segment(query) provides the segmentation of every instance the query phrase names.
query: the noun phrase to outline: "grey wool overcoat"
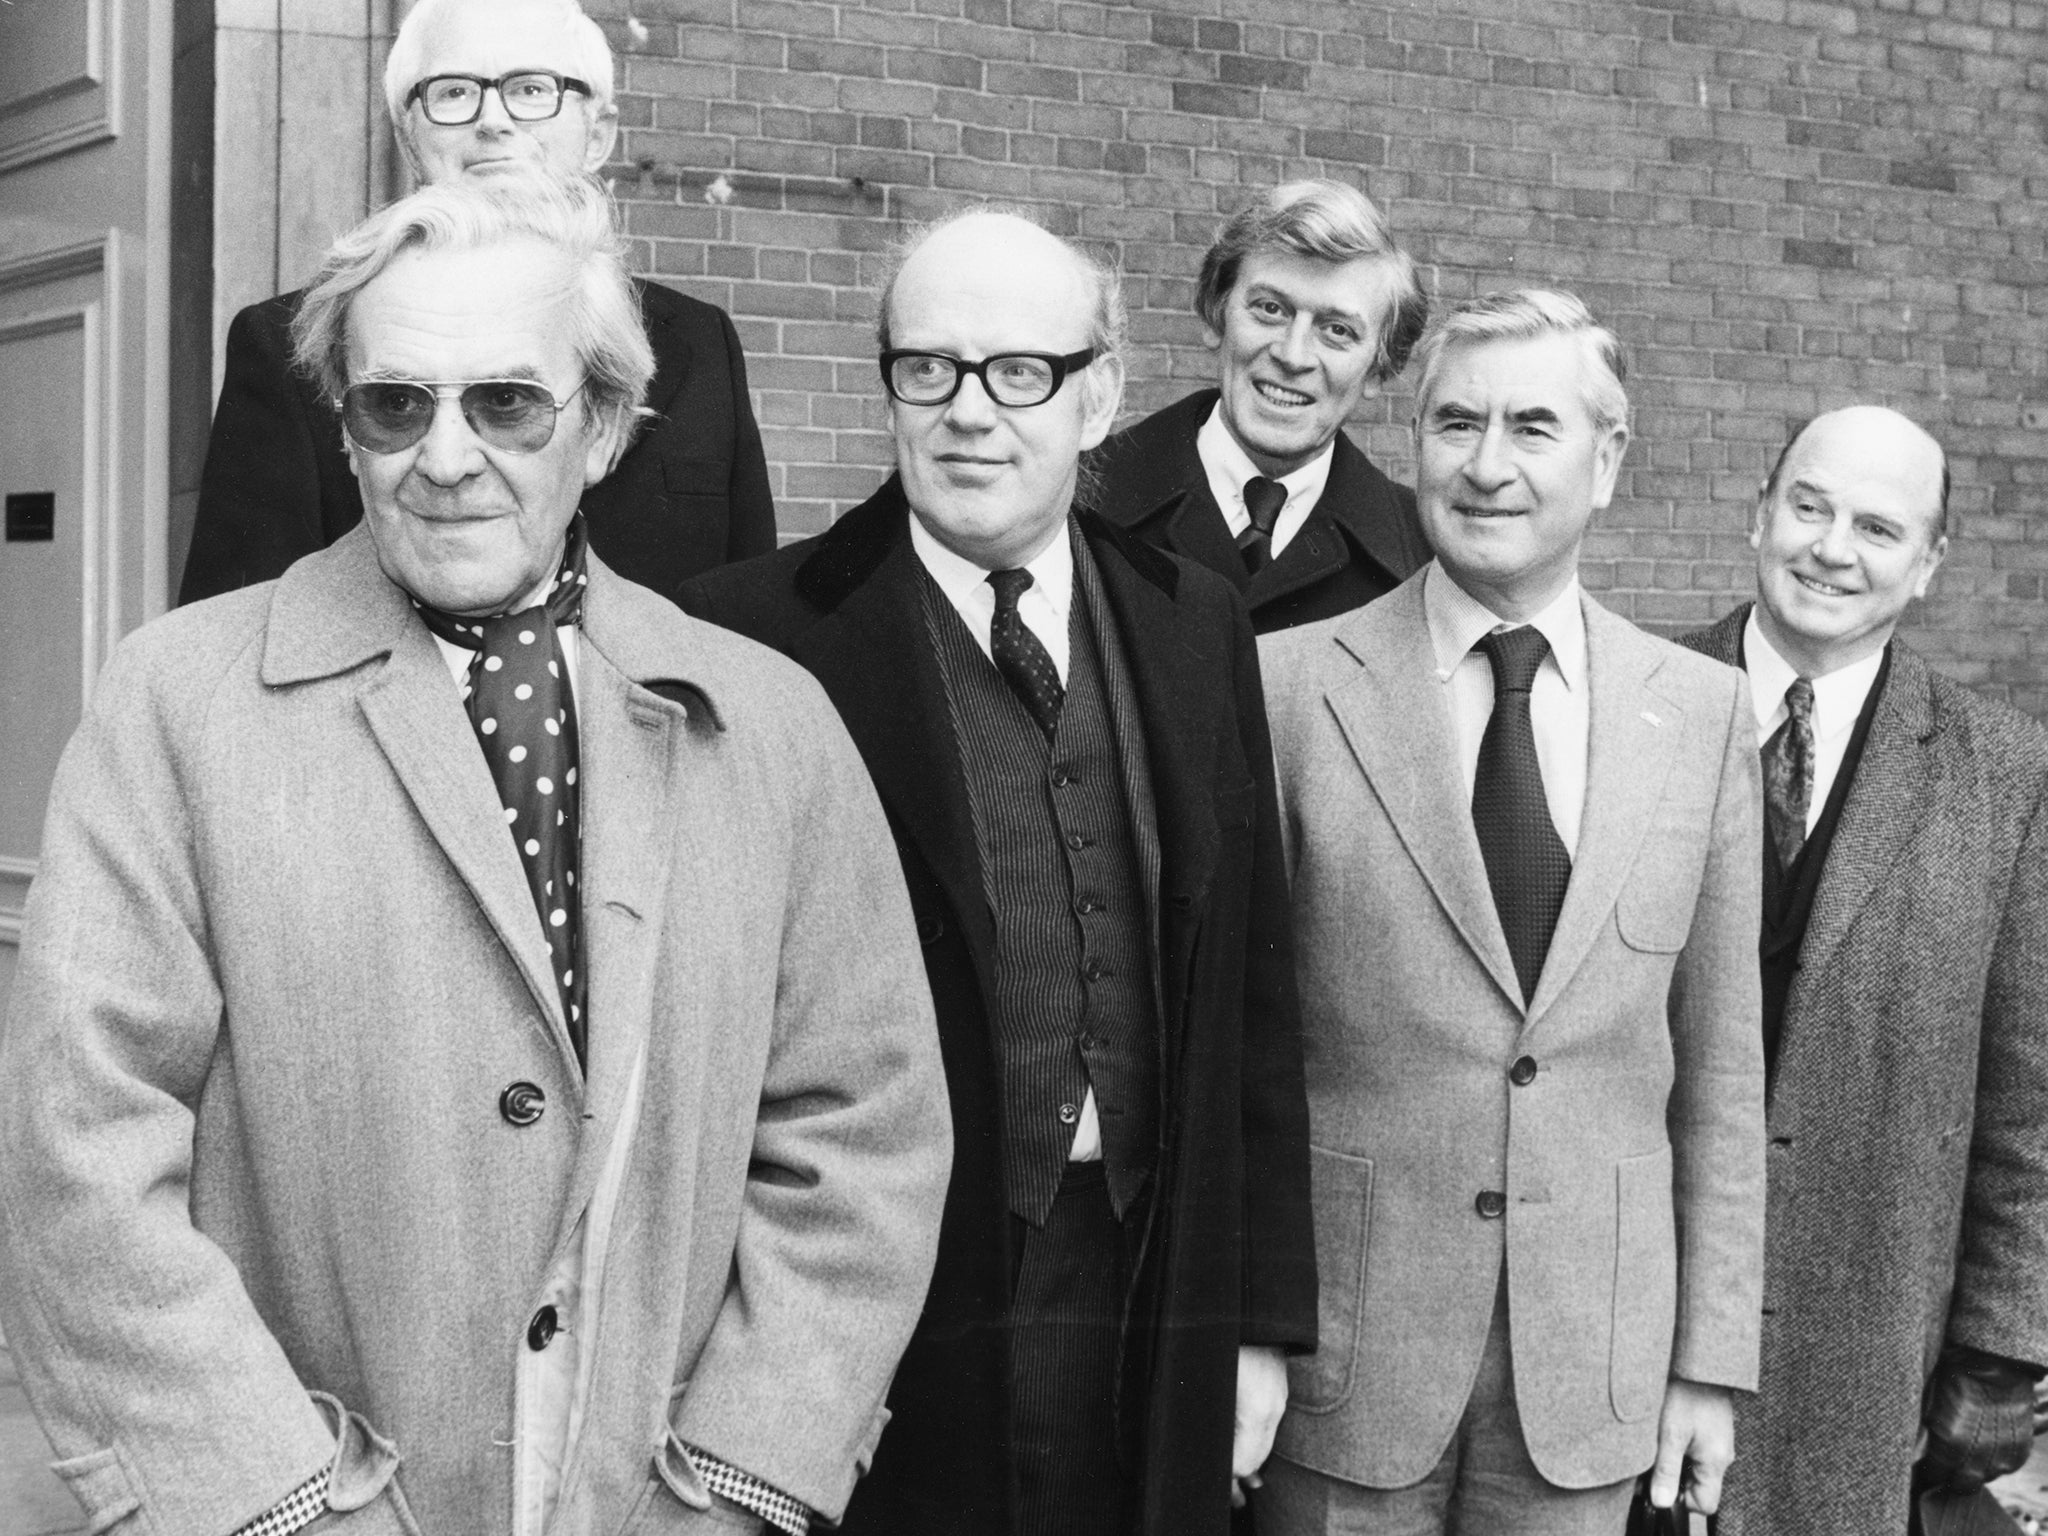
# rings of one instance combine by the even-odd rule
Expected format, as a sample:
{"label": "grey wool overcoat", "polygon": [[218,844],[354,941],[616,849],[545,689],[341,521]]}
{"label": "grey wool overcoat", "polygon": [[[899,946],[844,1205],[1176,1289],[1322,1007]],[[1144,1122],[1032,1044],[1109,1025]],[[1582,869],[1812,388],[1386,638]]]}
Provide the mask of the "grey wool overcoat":
{"label": "grey wool overcoat", "polygon": [[1743,1390],[1755,1384],[1763,1235],[1762,1075],[1755,945],[1760,883],[1758,774],[1750,705],[1743,681],[1585,601],[1590,717],[1585,813],[1564,905],[1534,997],[1525,1007],[1488,884],[1428,633],[1421,575],[1358,612],[1261,640],[1301,979],[1321,1314],[1318,1351],[1291,1363],[1293,1392],[1276,1451],[1294,1462],[1370,1488],[1403,1487],[1425,1476],[1444,1452],[1470,1394],[1502,1275],[1508,1290],[1515,1394],[1531,1459],[1550,1483],[1579,1488],[1622,1480],[1650,1465],[1668,1376]]}
{"label": "grey wool overcoat", "polygon": [[[587,1088],[576,1069],[532,902],[484,760],[434,641],[358,530],[267,584],[181,610],[131,637],[108,668],[58,774],[0,1062],[0,1317],[69,1484],[107,1536],[222,1536],[330,1465],[336,1536],[499,1536],[511,1527],[515,1374],[543,1278],[571,1244],[608,1156],[623,1166],[595,1303],[585,1294],[586,1413],[552,1528],[587,1536],[697,1530],[703,1490],[679,1444],[704,1449],[833,1516],[877,1439],[885,1387],[925,1294],[950,1152],[949,1115],[919,950],[888,830],[868,778],[823,694],[798,668],[617,578],[593,557],[578,664],[590,1062]],[[500,1112],[501,1090],[520,1082],[546,1095],[531,1125]]]}
{"label": "grey wool overcoat", "polygon": [[[1785,1013],[1768,1113],[1768,1215],[1760,1393],[1739,1405],[1737,1451],[1721,1528],[1729,1536],[1901,1536],[1907,1528],[1909,1483],[1926,1379],[1944,1339],[2019,1360],[2048,1364],[2048,732],[2016,711],[1970,692],[1895,639],[1889,673],[1820,879]],[[1750,607],[1683,641],[1733,665]]]}

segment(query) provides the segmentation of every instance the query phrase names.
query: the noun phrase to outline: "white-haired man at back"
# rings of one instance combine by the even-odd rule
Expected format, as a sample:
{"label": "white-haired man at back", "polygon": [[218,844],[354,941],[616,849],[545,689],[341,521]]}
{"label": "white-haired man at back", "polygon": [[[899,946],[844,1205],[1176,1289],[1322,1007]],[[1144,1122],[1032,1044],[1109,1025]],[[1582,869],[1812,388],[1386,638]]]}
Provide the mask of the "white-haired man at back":
{"label": "white-haired man at back", "polygon": [[[522,176],[584,177],[606,164],[618,134],[612,55],[603,33],[574,0],[420,0],[399,28],[384,72],[386,102],[402,152],[420,183],[497,185]],[[737,334],[723,311],[655,283],[632,283],[655,366],[645,402],[651,409],[610,472],[586,491],[582,504],[593,548],[622,575],[673,599],[685,579],[723,563],[775,548],[774,508]],[[363,498],[344,454],[336,405],[316,379],[292,371],[288,331],[304,294],[292,291],[240,311],[227,334],[223,377],[180,594],[185,603],[279,576],[292,562],[335,541],[362,518]]]}

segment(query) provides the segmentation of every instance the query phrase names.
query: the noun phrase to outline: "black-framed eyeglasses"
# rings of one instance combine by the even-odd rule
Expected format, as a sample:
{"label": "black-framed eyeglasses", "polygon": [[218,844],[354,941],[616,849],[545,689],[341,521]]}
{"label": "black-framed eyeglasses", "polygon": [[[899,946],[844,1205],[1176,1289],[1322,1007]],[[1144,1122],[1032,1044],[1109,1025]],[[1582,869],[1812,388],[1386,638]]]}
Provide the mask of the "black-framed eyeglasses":
{"label": "black-framed eyeglasses", "polygon": [[914,405],[939,405],[953,400],[966,376],[976,376],[991,399],[1006,407],[1032,407],[1051,400],[1070,373],[1094,361],[1098,349],[1091,347],[1063,355],[1034,352],[1002,353],[975,362],[942,353],[887,349],[879,358],[884,385],[897,401]]}
{"label": "black-framed eyeglasses", "polygon": [[338,404],[347,435],[358,447],[378,455],[399,453],[421,441],[431,429],[441,398],[456,398],[466,422],[482,441],[504,452],[523,455],[538,452],[551,441],[559,414],[583,388],[587,379],[559,401],[543,385],[527,380],[438,381],[372,380],[347,386]]}
{"label": "black-framed eyeglasses", "polygon": [[444,126],[463,126],[479,120],[486,91],[497,89],[508,117],[521,122],[544,121],[559,115],[565,91],[575,91],[591,98],[591,87],[582,80],[545,70],[523,70],[492,78],[463,74],[434,75],[416,83],[405,102],[420,101],[428,122]]}

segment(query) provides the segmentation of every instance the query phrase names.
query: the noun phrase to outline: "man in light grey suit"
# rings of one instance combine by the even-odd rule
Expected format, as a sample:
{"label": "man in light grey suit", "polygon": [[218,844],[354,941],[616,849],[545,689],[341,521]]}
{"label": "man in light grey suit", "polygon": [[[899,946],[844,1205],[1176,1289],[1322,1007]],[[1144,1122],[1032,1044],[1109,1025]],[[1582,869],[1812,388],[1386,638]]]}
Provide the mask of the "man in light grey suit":
{"label": "man in light grey suit", "polygon": [[110,665],[58,774],[0,1060],[0,1315],[32,1400],[94,1530],[461,1536],[804,1531],[812,1514],[837,1517],[881,1430],[884,1391],[926,1293],[950,1154],[949,1113],[920,953],[882,809],[831,704],[800,669],[619,579],[588,551],[577,499],[612,466],[653,368],[602,192],[532,180],[511,190],[431,186],[340,238],[298,312],[297,351],[339,401],[365,522],[275,581],[187,607],[135,635]]}
{"label": "man in light grey suit", "polygon": [[1629,433],[1621,348],[1573,296],[1528,290],[1469,301],[1434,320],[1418,351],[1418,504],[1436,560],[1390,595],[1356,613],[1262,640],[1301,974],[1321,1297],[1320,1349],[1298,1362],[1260,1514],[1264,1533],[1619,1533],[1636,1476],[1654,1464],[1650,1498],[1713,1510],[1732,1449],[1732,1392],[1755,1385],[1762,1236],[1761,1068],[1752,927],[1758,908],[1758,787],[1749,703],[1740,678],[1635,629],[1584,596],[1575,573],[1584,529],[1612,496]]}

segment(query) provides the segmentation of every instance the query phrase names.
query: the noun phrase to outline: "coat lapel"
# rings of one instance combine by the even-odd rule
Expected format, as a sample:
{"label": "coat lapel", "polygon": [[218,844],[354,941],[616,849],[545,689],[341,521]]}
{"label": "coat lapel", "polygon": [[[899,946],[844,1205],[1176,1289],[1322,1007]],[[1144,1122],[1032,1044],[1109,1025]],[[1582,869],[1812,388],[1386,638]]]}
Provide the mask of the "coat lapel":
{"label": "coat lapel", "polygon": [[1558,997],[1587,956],[1604,927],[1650,827],[1682,733],[1683,711],[1653,688],[1654,675],[1662,663],[1656,647],[1635,629],[1588,598],[1582,598],[1587,633],[1589,705],[1587,783],[1582,825],[1567,894],[1528,1015],[1532,1024]]}
{"label": "coat lapel", "polygon": [[1800,963],[1802,971],[1813,972],[1823,966],[1920,828],[1932,805],[1926,786],[1931,773],[1927,743],[1937,730],[1927,663],[1904,646],[1893,645],[1890,672],[1825,863],[1806,932]]}
{"label": "coat lapel", "polygon": [[1450,714],[1438,676],[1423,605],[1423,580],[1418,576],[1378,602],[1357,611],[1336,633],[1336,641],[1359,663],[1359,675],[1328,692],[1327,700],[1353,753],[1407,851],[1460,936],[1519,1010],[1523,999],[1493,900],[1463,789]]}
{"label": "coat lapel", "polygon": [[[908,538],[907,511],[900,499],[883,497],[841,520],[842,542],[881,542],[881,553],[821,546],[819,554],[829,562],[853,553],[853,569],[867,568],[827,614],[792,647],[793,656],[817,677],[833,700],[864,760],[884,805],[936,875],[979,957],[992,963],[995,937],[982,883],[971,810],[943,684],[925,623],[916,554]],[[856,516],[870,521],[870,527],[848,526]]]}
{"label": "coat lapel", "polygon": [[590,978],[590,1042],[585,1129],[565,1211],[572,1216],[585,1208],[614,1136],[632,1129],[620,1124],[636,1059],[650,1035],[661,934],[692,927],[687,913],[677,918],[671,877],[678,857],[698,869],[718,868],[720,854],[708,847],[693,853],[690,843],[702,830],[693,812],[710,798],[691,794],[699,742],[717,734],[716,709],[689,683],[691,658],[679,648],[651,638],[672,632],[651,595],[622,581],[593,555],[578,665],[579,740],[585,812],[582,850],[585,962]]}
{"label": "coat lapel", "polygon": [[1392,483],[1379,473],[1341,429],[1336,440],[1330,477],[1318,506],[1363,552],[1398,580],[1404,580],[1429,560],[1430,553],[1420,537],[1419,528],[1393,492]]}
{"label": "coat lapel", "polygon": [[286,574],[275,592],[262,676],[274,687],[329,676],[384,655],[384,665],[367,675],[358,697],[366,724],[430,834],[473,895],[526,984],[572,1079],[577,1073],[548,952],[517,852],[507,834],[497,792],[442,655],[402,592],[382,573],[366,530],[362,527]]}

